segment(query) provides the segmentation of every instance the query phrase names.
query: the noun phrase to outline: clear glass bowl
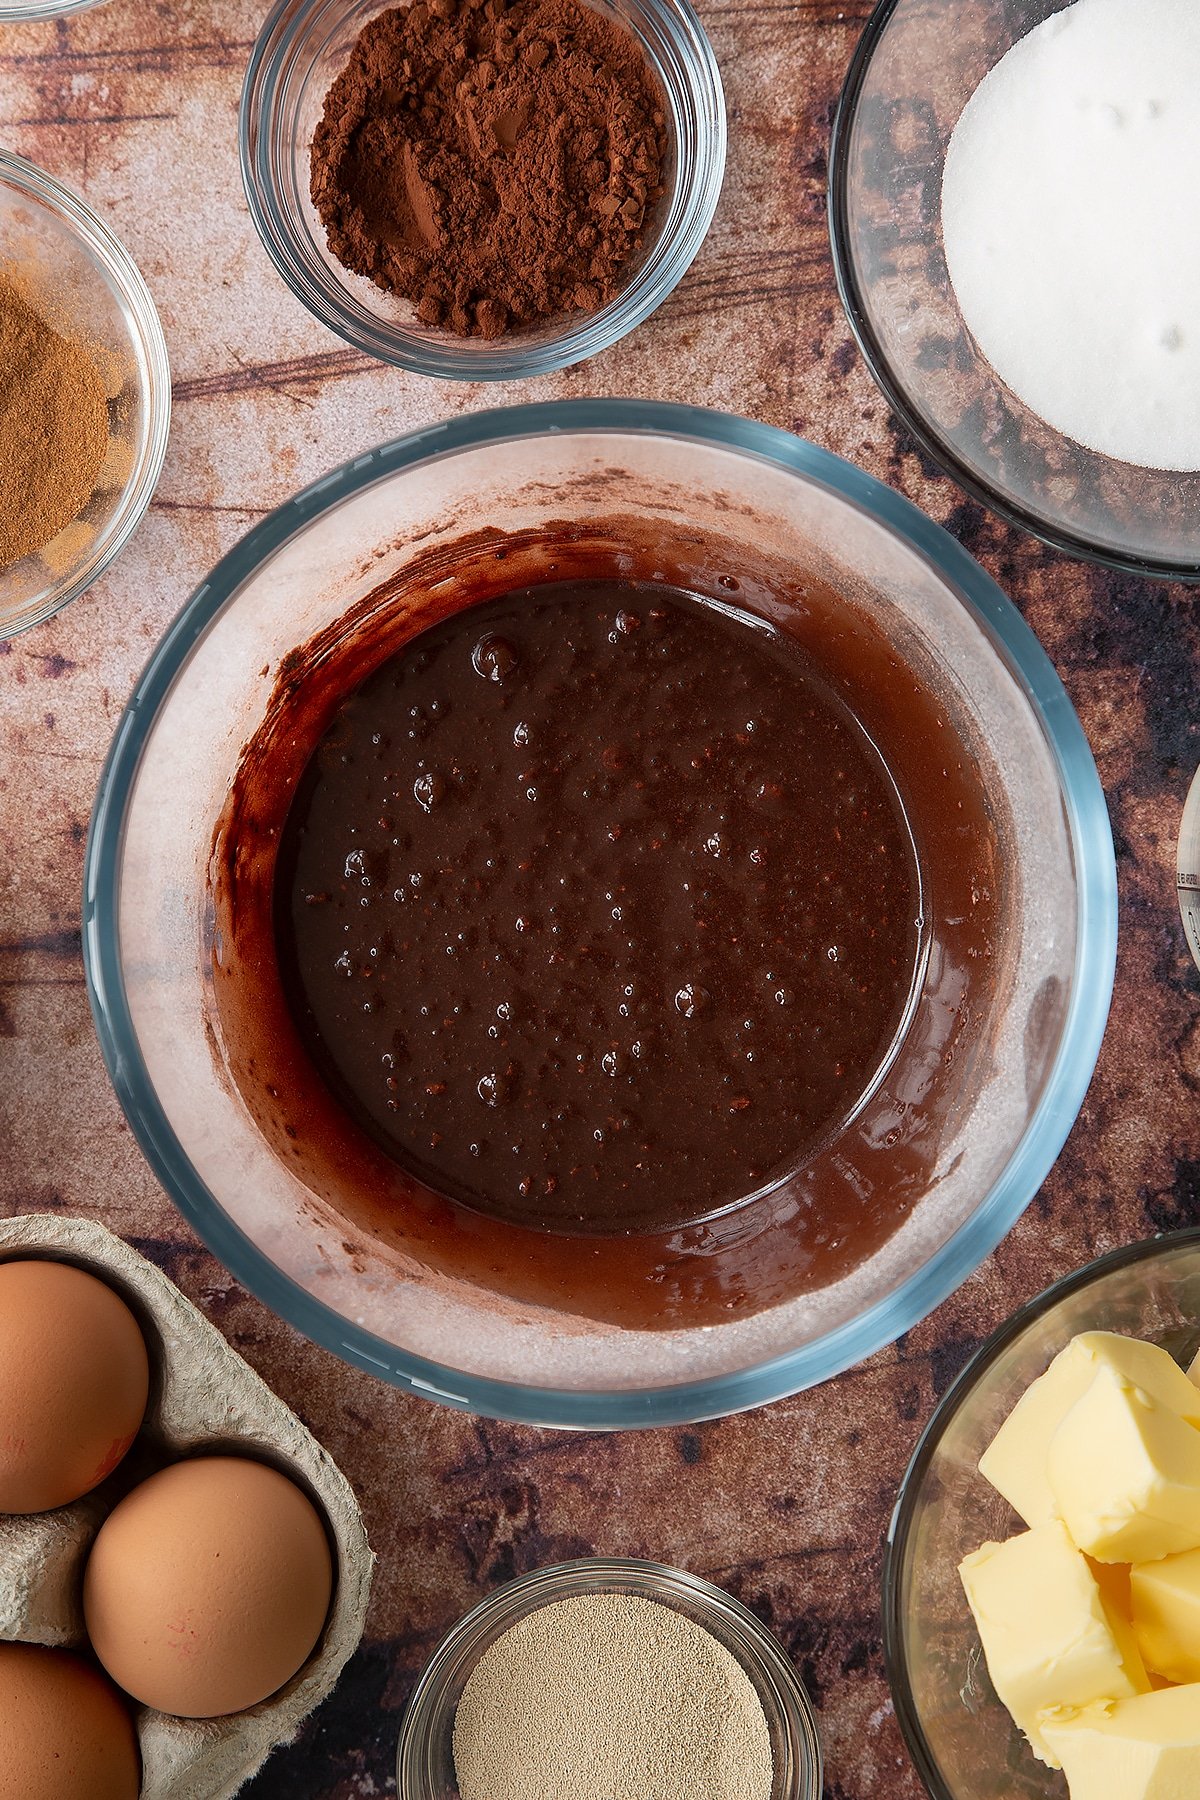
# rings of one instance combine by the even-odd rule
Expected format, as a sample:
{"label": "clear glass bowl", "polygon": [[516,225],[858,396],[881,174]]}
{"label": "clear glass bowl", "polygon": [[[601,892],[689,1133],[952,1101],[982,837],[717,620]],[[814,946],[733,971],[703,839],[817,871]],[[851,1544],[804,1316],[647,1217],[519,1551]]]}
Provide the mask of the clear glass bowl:
{"label": "clear glass bowl", "polygon": [[648,1561],[595,1558],[549,1567],[502,1586],[454,1627],[442,1641],[417,1684],[403,1723],[398,1754],[397,1791],[402,1800],[458,1800],[452,1741],[455,1714],[464,1689],[482,1655],[499,1636],[542,1606],[574,1596],[613,1593],[636,1596],[671,1606],[711,1633],[739,1662],[760,1698],[769,1728],[774,1768],[771,1800],[821,1800],[822,1758],[811,1702],[795,1670],[775,1638],[740,1602],[695,1575]]}
{"label": "clear glass bowl", "polygon": [[61,17],[80,12],[98,4],[101,0],[19,0],[14,4],[7,0],[0,0],[0,25],[30,22]]}
{"label": "clear glass bowl", "polygon": [[977,1631],[956,1572],[962,1558],[988,1540],[1002,1540],[1024,1528],[1016,1514],[978,1473],[978,1459],[1017,1400],[1073,1336],[1087,1330],[1111,1331],[1161,1344],[1186,1367],[1200,1344],[1200,1230],[1193,1229],[1117,1250],[1066,1278],[1021,1309],[985,1343],[944,1397],[918,1445],[901,1488],[889,1535],[883,1587],[885,1656],[897,1717],[922,1779],[934,1800],[1066,1800],[1066,1780],[1037,1761],[990,1685]]}
{"label": "clear glass bowl", "polygon": [[460,337],[417,320],[413,307],[346,269],[333,257],[309,191],[311,141],[329,87],[345,65],[362,26],[396,2],[385,0],[281,0],[264,25],[249,64],[241,105],[240,137],[243,178],[252,217],[271,259],[291,289],[318,319],[360,350],[417,373],[451,379],[497,381],[549,373],[608,349],[657,308],[676,286],[697,254],[713,217],[723,179],[726,145],[725,105],[720,76],[708,39],[688,0],[586,0],[596,10],[614,19],[637,37],[665,94],[668,141],[664,196],[640,254],[628,266],[617,298],[592,315],[573,314],[494,341]]}
{"label": "clear glass bowl", "polygon": [[165,340],[154,304],[140,272],[109,228],[65,187],[21,158],[0,149],[0,243],[4,260],[19,268],[34,306],[44,293],[46,315],[53,325],[94,349],[108,386],[111,443],[96,489],[80,517],[45,548],[0,571],[0,636],[10,636],[50,616],[83,592],[117,556],[139,524],[153,496],[165,455],[170,421],[171,385]]}
{"label": "clear glass bowl", "polygon": [[[330,474],[251,530],[179,612],[139,681],[115,737],[94,807],[85,868],[84,949],[93,1009],[109,1071],[141,1145],[175,1203],[228,1268],[287,1320],[359,1366],[454,1406],[550,1426],[620,1427],[699,1419],[758,1405],[825,1379],[895,1338],[955,1288],[1008,1230],[1042,1182],[1077,1114],[1099,1050],[1113,979],[1116,910],[1113,850],[1102,792],[1082,730],[1050,663],[1008,599],[948,535],[881,483],[791,435],[729,415],[639,401],[549,403],[469,416],[388,444]],[[295,650],[405,619],[405,571],[433,568],[440,588],[481,532],[560,544],[564,520],[585,539],[591,525],[624,557],[633,531],[651,520],[655,545],[728,603],[738,577],[786,618],[785,581],[816,571],[886,635],[901,672],[934,692],[983,770],[1000,830],[1005,879],[992,1004],[969,1012],[958,1055],[929,1064],[927,1036],[959,968],[935,927],[929,977],[886,1080],[827,1153],[893,1142],[900,1128],[922,1130],[932,1091],[948,1108],[930,1142],[927,1186],[892,1237],[843,1279],[806,1294],[761,1291],[762,1307],[708,1327],[617,1328],[569,1303],[511,1304],[487,1284],[437,1277],[407,1248],[404,1204],[371,1229],[348,1231],[346,1211],[320,1200],[269,1085],[253,1095],[258,1121],[231,1074],[213,983],[212,869],[215,830],[246,746],[272,711],[276,671],[293,669]],[[670,1257],[720,1257],[732,1280],[745,1260],[746,1210],[674,1237]],[[753,1243],[756,1269],[770,1272],[791,1212],[782,1187]],[[496,1283],[515,1280],[540,1250],[523,1239]]]}
{"label": "clear glass bowl", "polygon": [[880,0],[863,34],[846,78],[833,129],[829,194],[830,231],[839,290],[858,345],[879,387],[914,438],[966,491],[1006,519],[1061,550],[1130,572],[1200,581],[1200,476],[1139,469],[1084,449],[1046,425],[1010,392],[979,352],[961,317],[947,271],[941,233],[941,184],[947,146],[962,109],[981,80],[1019,38],[1066,5],[1069,0]]}

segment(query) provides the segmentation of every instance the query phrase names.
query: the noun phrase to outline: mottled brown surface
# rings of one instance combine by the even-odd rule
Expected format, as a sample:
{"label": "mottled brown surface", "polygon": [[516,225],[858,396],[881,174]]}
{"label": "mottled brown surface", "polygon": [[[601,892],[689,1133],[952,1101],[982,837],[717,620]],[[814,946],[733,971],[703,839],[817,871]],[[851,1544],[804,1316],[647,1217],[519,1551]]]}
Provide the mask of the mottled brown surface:
{"label": "mottled brown surface", "polygon": [[[389,1792],[398,1719],[414,1674],[443,1628],[505,1575],[592,1548],[662,1557],[728,1585],[774,1626],[797,1661],[822,1711],[830,1800],[911,1800],[920,1793],[892,1718],[881,1666],[877,1595],[882,1532],[910,1449],[935,1400],[983,1333],[1053,1276],[1124,1240],[1200,1218],[1200,979],[1187,960],[1172,889],[1175,836],[1187,781],[1199,758],[1200,598],[1073,565],[999,525],[925,465],[894,425],[851,346],[835,293],[824,228],[825,151],[834,96],[868,7],[863,2],[739,0],[701,6],[726,77],[732,124],[729,180],[711,239],[675,298],[619,348],[578,370],[516,389],[457,387],[390,372],[339,346],[287,294],[257,245],[240,192],[234,132],[239,84],[259,15],[233,0],[170,7],[115,0],[62,25],[0,29],[0,112],[4,140],[75,185],[114,223],[143,267],[163,314],[176,376],[174,433],[157,504],[118,567],[65,615],[0,649],[0,1206],[98,1215],[158,1260],[326,1442],[358,1485],[381,1559],[368,1640],[332,1701],[248,1791],[264,1799],[346,1800]],[[347,1369],[279,1324],[191,1240],[141,1160],[106,1080],[88,1014],[79,949],[79,885],[87,813],[108,736],[145,654],[194,584],[257,515],[336,462],[412,425],[493,401],[603,393],[697,398],[797,429],[891,481],[953,530],[1015,596],[1078,703],[1109,796],[1119,851],[1123,933],[1114,1018],[1085,1110],[1047,1187],[989,1264],[907,1340],[817,1393],[698,1430],[570,1438],[475,1421],[403,1396]]]}

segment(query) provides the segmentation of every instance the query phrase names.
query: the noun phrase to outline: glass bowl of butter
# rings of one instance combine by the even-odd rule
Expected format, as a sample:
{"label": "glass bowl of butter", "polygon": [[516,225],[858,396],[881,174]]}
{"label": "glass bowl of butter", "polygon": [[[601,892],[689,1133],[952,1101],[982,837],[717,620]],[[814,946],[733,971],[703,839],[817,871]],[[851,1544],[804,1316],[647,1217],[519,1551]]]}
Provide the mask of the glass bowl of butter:
{"label": "glass bowl of butter", "polygon": [[932,1800],[1133,1800],[1133,1796],[1200,1793],[1200,1372],[1200,1228],[1122,1248],[1074,1273],[1020,1310],[985,1344],[944,1397],[913,1455],[891,1523],[883,1587],[885,1653],[898,1721]]}

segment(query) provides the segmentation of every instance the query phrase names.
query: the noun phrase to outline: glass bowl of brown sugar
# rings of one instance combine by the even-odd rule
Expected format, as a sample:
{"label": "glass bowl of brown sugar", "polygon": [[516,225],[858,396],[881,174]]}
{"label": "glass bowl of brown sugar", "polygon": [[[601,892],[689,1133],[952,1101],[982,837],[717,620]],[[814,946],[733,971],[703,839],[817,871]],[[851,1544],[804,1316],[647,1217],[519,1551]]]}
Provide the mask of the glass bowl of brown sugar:
{"label": "glass bowl of brown sugar", "polygon": [[726,141],[724,95],[713,51],[688,0],[422,0],[398,9],[385,0],[279,0],[254,47],[243,94],[240,133],[242,169],[250,210],[268,254],[290,288],[314,315],[359,351],[434,378],[492,381],[528,377],[570,366],[615,344],[665,300],[691,265],[711,224],[723,177]]}
{"label": "glass bowl of brown sugar", "polygon": [[537,1800],[552,1789],[558,1800],[595,1793],[624,1796],[665,1792],[665,1784],[715,1800],[820,1800],[823,1761],[811,1701],[781,1644],[743,1604],[696,1575],[648,1561],[597,1556],[541,1569],[500,1587],[447,1633],[418,1682],[401,1729],[396,1789],[408,1800]]}
{"label": "glass bowl of brown sugar", "polygon": [[5,352],[5,392],[0,395],[0,636],[9,636],[47,618],[81,594],[112,562],[139,524],[153,495],[165,456],[170,416],[170,372],[161,324],[141,274],[115,235],[75,194],[20,157],[0,150],[0,338]]}

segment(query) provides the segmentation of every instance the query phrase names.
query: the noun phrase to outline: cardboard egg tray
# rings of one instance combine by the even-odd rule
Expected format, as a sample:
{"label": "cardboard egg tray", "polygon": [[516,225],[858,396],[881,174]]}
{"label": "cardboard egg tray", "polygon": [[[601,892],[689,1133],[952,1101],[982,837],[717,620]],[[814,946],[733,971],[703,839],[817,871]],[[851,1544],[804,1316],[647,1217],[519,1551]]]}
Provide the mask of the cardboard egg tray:
{"label": "cardboard egg tray", "polygon": [[97,1491],[65,1509],[33,1516],[0,1515],[0,1638],[78,1649],[86,1645],[81,1603],[82,1570],[94,1536],[106,1515],[128,1489],[157,1466],[199,1450],[257,1456],[292,1476],[323,1511],[336,1551],[335,1592],[322,1637],[308,1662],[280,1692],[247,1712],[211,1720],[185,1720],[140,1707],[136,1715],[143,1765],[141,1800],[228,1800],[259,1769],[273,1748],[292,1739],[304,1718],[329,1695],[363,1632],[373,1560],[353,1490],[329,1456],[288,1408],[163,1274],[103,1227],[90,1221],[31,1216],[0,1220],[0,1261],[27,1254],[69,1262],[101,1276],[132,1306],[146,1337],[152,1368],[150,1399],[143,1431],[127,1459]]}

